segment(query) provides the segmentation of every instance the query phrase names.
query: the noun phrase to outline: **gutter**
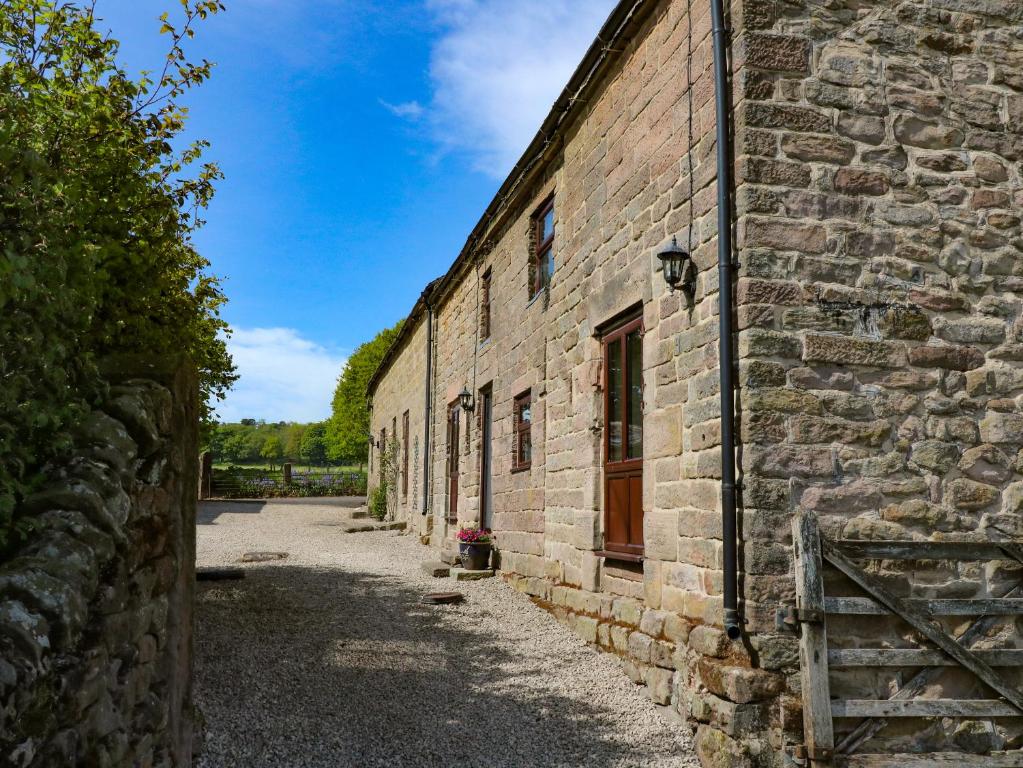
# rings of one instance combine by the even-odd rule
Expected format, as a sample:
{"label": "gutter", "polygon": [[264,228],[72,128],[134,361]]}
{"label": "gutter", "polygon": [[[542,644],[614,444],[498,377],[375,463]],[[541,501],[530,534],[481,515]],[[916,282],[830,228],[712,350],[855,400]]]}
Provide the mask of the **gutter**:
{"label": "gutter", "polygon": [[721,424],[723,583],[724,627],[728,637],[735,641],[743,635],[738,610],[737,522],[736,488],[734,367],[733,344],[733,274],[732,249],[733,215],[731,193],[733,183],[730,132],[732,125],[731,92],[728,67],[729,30],[725,26],[723,0],[711,0],[716,119],[719,299],[719,357]]}

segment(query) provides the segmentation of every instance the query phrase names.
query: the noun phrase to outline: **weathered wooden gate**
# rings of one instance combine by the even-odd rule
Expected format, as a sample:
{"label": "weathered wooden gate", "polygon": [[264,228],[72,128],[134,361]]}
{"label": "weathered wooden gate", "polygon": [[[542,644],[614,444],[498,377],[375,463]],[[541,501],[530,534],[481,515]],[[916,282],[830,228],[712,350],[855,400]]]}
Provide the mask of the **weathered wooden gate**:
{"label": "weathered wooden gate", "polygon": [[[800,627],[800,659],[804,714],[804,747],[800,754],[812,768],[827,766],[858,768],[934,767],[1023,768],[1023,749],[982,754],[956,752],[857,754],[857,750],[887,726],[891,718],[994,718],[1023,717],[1023,694],[995,669],[1023,666],[1023,649],[974,649],[1005,617],[1023,615],[1023,590],[1015,586],[999,598],[969,599],[918,599],[897,596],[876,574],[870,573],[854,561],[925,561],[929,560],[984,561],[1008,560],[1023,564],[1023,546],[1017,543],[977,541],[873,541],[829,540],[820,533],[815,514],[805,512],[793,521],[797,600],[795,610],[788,620]],[[829,648],[827,616],[895,616],[908,624],[929,647],[907,648]],[[832,696],[831,669],[896,668],[918,670],[886,699],[844,699]],[[950,666],[968,670],[998,697],[978,699],[926,697]],[[824,563],[833,567],[867,597],[830,597],[825,594]],[[978,617],[963,631],[951,635],[935,617]],[[850,718],[862,720],[836,740],[835,719],[850,724]],[[870,641],[869,632],[855,638],[857,643]]]}

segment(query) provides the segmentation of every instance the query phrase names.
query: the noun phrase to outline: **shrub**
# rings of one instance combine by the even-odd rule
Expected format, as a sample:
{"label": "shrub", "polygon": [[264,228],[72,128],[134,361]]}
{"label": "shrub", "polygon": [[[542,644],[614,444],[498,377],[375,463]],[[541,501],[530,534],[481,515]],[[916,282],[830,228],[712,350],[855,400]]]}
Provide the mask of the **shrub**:
{"label": "shrub", "polygon": [[211,64],[188,64],[180,44],[192,36],[197,20],[223,9],[219,0],[183,0],[184,20],[178,30],[163,16],[170,49],[164,74],[157,80],[129,78],[117,63],[118,43],[96,30],[90,2],[55,0],[1,0],[0,5],[0,439],[0,548],[26,525],[13,517],[19,500],[31,489],[41,467],[66,452],[80,418],[103,396],[104,383],[98,372],[99,361],[114,353],[175,354],[185,351],[198,367],[204,404],[221,396],[236,377],[223,338],[228,328],[218,315],[224,300],[218,281],[206,273],[208,264],[191,242],[221,172],[207,163],[188,175],[207,145],[202,141],[177,154],[171,146],[183,128],[185,113],[178,97],[208,77]]}
{"label": "shrub", "polygon": [[386,484],[381,484],[374,489],[371,495],[369,503],[369,511],[372,516],[379,520],[383,520],[387,517],[388,511],[388,490]]}

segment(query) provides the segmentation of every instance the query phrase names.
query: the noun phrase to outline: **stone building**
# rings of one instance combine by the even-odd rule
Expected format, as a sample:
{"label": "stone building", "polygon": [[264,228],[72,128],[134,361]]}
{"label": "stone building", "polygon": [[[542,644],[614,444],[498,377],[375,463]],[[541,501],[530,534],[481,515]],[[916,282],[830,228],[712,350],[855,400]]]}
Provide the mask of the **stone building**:
{"label": "stone building", "polygon": [[[627,0],[618,6],[446,274],[427,288],[370,387],[374,436],[397,436],[403,479],[397,512],[440,550],[451,550],[458,524],[477,521],[496,530],[498,570],[588,639],[621,656],[628,675],[693,722],[705,765],[782,765],[803,759],[803,701],[797,637],[777,617],[796,600],[792,518],[812,511],[826,536],[845,539],[1019,539],[1023,532],[1023,339],[1020,207],[1023,142],[1023,3],[1011,0],[732,0],[728,9],[727,147],[717,146],[711,0]],[[727,537],[723,537],[717,161],[720,149],[732,174],[729,217],[735,280],[726,288],[732,303],[738,508],[739,641],[723,632]],[[872,569],[901,594],[933,598],[1002,596],[1021,571],[1004,563],[943,561],[929,565],[880,563]],[[1019,748],[1019,733],[1003,722],[978,719],[961,739],[961,727],[900,729],[906,749],[979,752]],[[657,255],[672,238],[693,257],[683,287],[668,290]],[[908,636],[882,617],[859,617],[848,629],[894,648]],[[877,675],[842,681],[835,690],[860,687],[889,690]],[[1020,634],[1012,625],[999,641],[1015,648]],[[463,390],[471,396],[471,412],[458,405]]]}

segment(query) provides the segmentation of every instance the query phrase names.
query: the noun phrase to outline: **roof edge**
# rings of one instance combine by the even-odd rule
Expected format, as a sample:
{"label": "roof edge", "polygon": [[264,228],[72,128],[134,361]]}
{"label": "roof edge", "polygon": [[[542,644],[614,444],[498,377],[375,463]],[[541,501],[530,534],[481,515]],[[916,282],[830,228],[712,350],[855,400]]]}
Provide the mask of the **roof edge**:
{"label": "roof edge", "polygon": [[586,102],[580,96],[598,82],[603,68],[618,60],[624,49],[613,45],[642,23],[660,0],[621,0],[612,11],[545,118],[536,134],[511,171],[470,233],[462,249],[446,273],[427,285],[408,316],[401,331],[387,352],[367,385],[367,394],[371,397],[400,350],[414,332],[416,322],[433,300],[443,295],[480,244],[485,241],[484,234],[500,213],[518,200],[517,192],[522,182],[529,177],[553,143],[561,139],[564,128],[583,108]]}

